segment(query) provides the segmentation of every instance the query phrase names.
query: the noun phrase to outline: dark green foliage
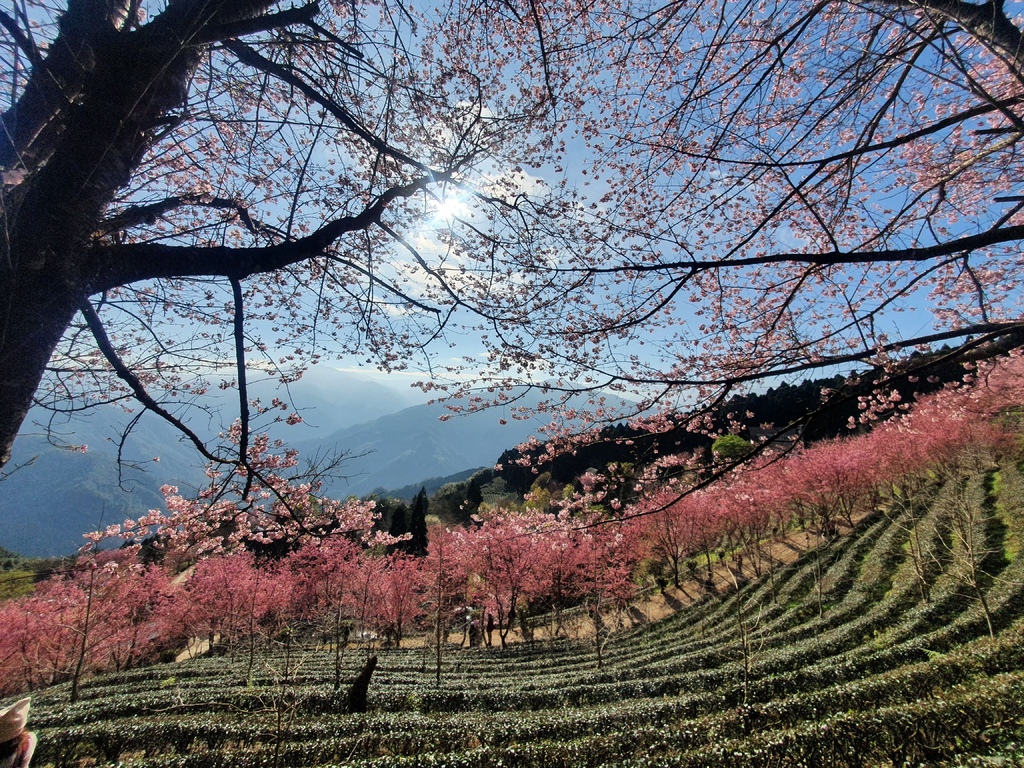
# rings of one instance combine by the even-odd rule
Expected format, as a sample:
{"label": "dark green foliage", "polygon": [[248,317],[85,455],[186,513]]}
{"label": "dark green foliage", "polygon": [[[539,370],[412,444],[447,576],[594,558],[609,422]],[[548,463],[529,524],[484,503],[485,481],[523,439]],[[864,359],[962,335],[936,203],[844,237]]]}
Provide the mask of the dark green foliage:
{"label": "dark green foliage", "polygon": [[[745,425],[744,432],[765,423],[772,424],[775,430],[790,431],[807,444],[849,433],[848,420],[861,414],[857,395],[870,393],[873,387],[870,381],[848,381],[841,376],[823,379],[806,380],[795,386],[785,382],[762,393],[734,396],[720,407],[712,420],[712,432],[730,432],[733,418],[739,418]],[[713,442],[705,433],[689,431],[683,414],[675,417],[679,426],[664,433],[652,434],[621,424],[605,428],[597,442],[554,457],[534,467],[521,467],[517,462],[523,455],[516,449],[509,449],[497,460],[501,469],[496,473],[520,494],[526,493],[536,478],[533,469],[550,472],[553,480],[563,483],[571,483],[590,468],[602,469],[611,463],[644,466],[660,455],[675,453],[710,452]],[[902,403],[914,402],[915,396],[937,390],[946,382],[962,380],[965,372],[958,364],[931,365],[917,383],[902,382],[894,388],[900,393]],[[822,403],[822,390],[828,390],[832,393],[827,404]],[[546,450],[542,445],[531,454],[540,457]],[[740,437],[755,437],[748,433]]]}
{"label": "dark green foliage", "polygon": [[446,524],[457,525],[467,525],[484,499],[484,488],[492,482],[495,474],[493,470],[485,469],[476,471],[465,480],[449,482],[437,489],[430,500],[430,512]]}
{"label": "dark green foliage", "polygon": [[475,513],[483,501],[481,486],[477,476],[470,478],[466,493],[466,509],[469,514]]}
{"label": "dark green foliage", "polygon": [[421,488],[413,502],[409,523],[409,532],[411,536],[406,549],[408,553],[418,557],[426,556],[427,552],[428,540],[426,521],[429,503],[425,488]]}
{"label": "dark green foliage", "polygon": [[[404,502],[396,502],[391,509],[390,522],[388,529],[388,534],[397,537],[403,536],[409,533],[409,526],[407,516],[408,508]],[[403,541],[397,544],[389,546],[389,551],[404,551],[407,543]]]}
{"label": "dark green foliage", "polygon": [[429,478],[425,480],[398,488],[380,492],[389,497],[409,501],[413,500],[421,488],[426,488],[428,495],[433,496],[439,492],[445,486],[453,484],[457,485],[466,482],[475,476],[479,478],[482,483],[488,482],[493,475],[493,470],[485,468],[465,470],[450,476]]}

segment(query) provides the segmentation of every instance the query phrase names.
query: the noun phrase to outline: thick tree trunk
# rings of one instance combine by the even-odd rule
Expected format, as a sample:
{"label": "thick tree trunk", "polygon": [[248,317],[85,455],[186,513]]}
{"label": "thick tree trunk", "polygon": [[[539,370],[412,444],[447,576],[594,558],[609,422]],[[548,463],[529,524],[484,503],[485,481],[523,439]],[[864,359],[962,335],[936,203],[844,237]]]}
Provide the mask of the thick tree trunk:
{"label": "thick tree trunk", "polygon": [[[176,4],[145,29],[128,34],[115,31],[107,7],[74,3],[61,21],[61,36],[47,58],[46,69],[35,72],[22,98],[3,115],[4,125],[38,126],[26,137],[17,132],[0,143],[0,160],[8,171],[24,174],[6,179],[0,202],[0,368],[0,466],[9,462],[12,443],[24,420],[54,350],[72,320],[80,302],[96,290],[99,273],[111,265],[99,265],[89,256],[101,219],[117,192],[128,184],[166,116],[186,103],[187,85],[202,52],[201,46],[186,47],[178,41],[188,36],[154,37],[160,26],[185,32],[201,26]],[[75,54],[68,58],[66,46]]]}
{"label": "thick tree trunk", "polygon": [[13,442],[22,426],[53,351],[76,313],[79,299],[72,290],[60,285],[53,275],[40,273],[4,289],[0,296],[0,408],[0,467],[10,460]]}
{"label": "thick tree trunk", "polygon": [[10,460],[13,441],[24,421],[52,355],[83,300],[110,289],[140,281],[194,275],[235,277],[276,269],[320,253],[342,234],[369,226],[393,198],[411,195],[428,182],[430,177],[390,190],[358,215],[333,220],[308,237],[269,248],[193,248],[165,243],[125,243],[119,235],[132,221],[103,221],[111,205],[131,185],[147,153],[169,128],[185,117],[194,73],[212,45],[225,41],[252,66],[273,69],[279,66],[238,42],[241,36],[311,23],[319,8],[315,2],[271,14],[272,0],[168,0],[161,12],[142,23],[128,23],[125,6],[115,0],[68,0],[67,12],[60,17],[58,36],[40,55],[15,102],[0,117],[0,355],[0,468]]}

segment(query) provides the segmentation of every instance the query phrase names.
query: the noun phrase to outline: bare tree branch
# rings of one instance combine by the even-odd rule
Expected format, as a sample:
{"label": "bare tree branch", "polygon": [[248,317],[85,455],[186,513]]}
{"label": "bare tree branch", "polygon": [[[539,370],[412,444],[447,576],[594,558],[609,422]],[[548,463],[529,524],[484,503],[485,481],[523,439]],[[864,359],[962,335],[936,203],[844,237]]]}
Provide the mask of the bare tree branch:
{"label": "bare tree branch", "polygon": [[139,379],[123,361],[111,342],[101,320],[90,302],[84,300],[79,308],[96,341],[98,347],[119,378],[129,386],[138,402],[168,423],[186,437],[203,457],[217,465],[234,464],[234,460],[224,458],[210,451],[203,440],[183,422],[165,409],[151,396]]}
{"label": "bare tree branch", "polygon": [[973,235],[956,238],[930,246],[871,251],[850,251],[830,253],[812,253],[792,252],[718,260],[695,260],[654,263],[639,263],[583,268],[558,268],[562,271],[574,272],[583,271],[593,274],[625,272],[639,272],[684,271],[691,275],[703,271],[772,264],[792,263],[818,265],[864,264],[894,262],[923,262],[959,254],[966,254],[987,247],[1024,240],[1024,224],[997,228]]}
{"label": "bare tree branch", "polygon": [[91,249],[91,255],[100,266],[89,288],[89,293],[98,293],[114,287],[142,280],[172,277],[217,276],[243,278],[256,273],[267,272],[325,255],[334,243],[345,234],[361,231],[378,222],[389,204],[397,199],[411,197],[434,182],[435,178],[422,178],[400,187],[395,187],[380,195],[375,202],[356,215],[337,218],[305,237],[264,247],[192,246],[177,246],[155,243],[142,243],[118,245],[99,244]]}

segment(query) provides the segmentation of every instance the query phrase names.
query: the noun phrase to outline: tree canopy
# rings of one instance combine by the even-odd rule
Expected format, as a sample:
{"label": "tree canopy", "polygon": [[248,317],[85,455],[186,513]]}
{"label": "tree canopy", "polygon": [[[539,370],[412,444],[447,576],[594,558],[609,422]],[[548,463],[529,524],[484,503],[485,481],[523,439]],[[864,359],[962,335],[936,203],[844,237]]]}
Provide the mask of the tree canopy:
{"label": "tree canopy", "polygon": [[[1020,246],[1024,228],[1019,141],[1024,134],[1021,20],[1017,3],[878,0],[872,2],[478,1],[434,8],[388,1],[290,6],[266,0],[130,2],[25,2],[0,15],[3,108],[0,295],[0,463],[33,402],[74,410],[99,401],[135,401],[183,429],[209,461],[247,466],[251,421],[288,405],[250,403],[246,370],[288,377],[326,354],[356,354],[385,368],[416,366],[461,380],[466,369],[495,390],[525,381],[559,392],[595,392],[590,413],[565,413],[576,423],[607,420],[600,394],[608,389],[640,395],[635,413],[716,406],[752,382],[814,372],[861,371],[868,390],[950,360],[990,356],[1022,344]],[[237,389],[236,427],[212,444],[193,428],[210,388]],[[483,351],[451,364],[431,352],[469,338]]]}
{"label": "tree canopy", "polygon": [[[520,249],[502,230],[527,218],[513,171],[501,160],[520,151],[538,106],[506,87],[495,93],[496,73],[483,73],[433,39],[438,22],[423,25],[401,2],[292,6],[270,2],[83,3],[25,3],[14,16],[1,13],[4,105],[2,138],[4,258],[0,262],[0,461],[7,462],[12,441],[33,400],[59,408],[84,408],[98,401],[136,400],[184,430],[209,461],[245,461],[252,408],[246,390],[246,369],[288,376],[326,351],[358,353],[384,367],[406,367],[428,341],[441,335],[458,310],[501,316],[502,274],[513,274]],[[217,385],[238,390],[239,447],[210,445],[189,426],[202,395]],[[487,219],[474,225],[494,246],[468,258],[453,243],[450,199],[464,199],[486,211]]]}
{"label": "tree canopy", "polygon": [[1018,3],[885,2],[722,2],[709,4],[621,2],[566,8],[567,18],[546,25],[547,68],[555,81],[572,83],[563,90],[562,114],[572,113],[576,138],[589,148],[579,170],[578,199],[585,233],[556,268],[580,282],[555,322],[534,326],[557,330],[535,335],[532,350],[551,378],[598,387],[618,387],[647,395],[641,407],[689,405],[722,405],[731,392],[752,381],[822,370],[860,371],[868,389],[900,377],[926,376],[950,360],[995,354],[1021,344],[1020,238],[1024,197],[1018,194],[1022,51]]}

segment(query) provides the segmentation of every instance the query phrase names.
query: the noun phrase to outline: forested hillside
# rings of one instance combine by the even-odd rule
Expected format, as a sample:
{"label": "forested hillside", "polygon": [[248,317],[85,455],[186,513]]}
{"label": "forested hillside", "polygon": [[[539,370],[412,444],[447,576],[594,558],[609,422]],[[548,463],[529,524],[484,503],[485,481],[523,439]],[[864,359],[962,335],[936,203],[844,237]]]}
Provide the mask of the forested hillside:
{"label": "forested hillside", "polygon": [[[633,426],[624,422],[602,429],[583,441],[574,436],[570,450],[561,450],[557,442],[549,454],[548,445],[506,450],[498,460],[498,475],[520,493],[526,493],[536,478],[535,468],[548,473],[555,482],[568,483],[591,468],[603,468],[610,463],[629,464],[642,467],[656,461],[659,454],[675,454],[683,452],[703,452],[708,456],[716,435],[730,432],[753,440],[782,438],[787,442],[795,440],[807,445],[852,434],[851,419],[856,423],[863,414],[864,399],[860,387],[849,384],[857,377],[837,376],[829,378],[806,379],[795,385],[783,382],[759,392],[733,396],[710,415],[702,429],[694,429],[695,415],[688,411],[672,415],[654,427],[646,422]],[[887,418],[900,411],[899,406],[963,379],[966,369],[956,364],[932,365],[929,379],[897,382],[889,389],[894,399],[872,413],[872,421]]]}

